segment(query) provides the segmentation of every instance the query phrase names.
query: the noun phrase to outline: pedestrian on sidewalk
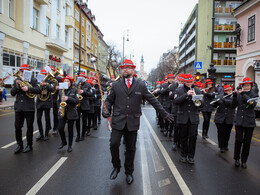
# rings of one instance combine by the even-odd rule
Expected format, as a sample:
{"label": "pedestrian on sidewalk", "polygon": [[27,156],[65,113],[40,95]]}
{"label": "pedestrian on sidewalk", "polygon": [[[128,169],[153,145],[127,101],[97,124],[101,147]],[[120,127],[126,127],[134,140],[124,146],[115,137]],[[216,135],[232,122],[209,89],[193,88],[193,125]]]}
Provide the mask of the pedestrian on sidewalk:
{"label": "pedestrian on sidewalk", "polygon": [[102,113],[103,117],[107,118],[111,116],[111,112],[113,109],[112,120],[112,125],[111,123],[112,130],[110,140],[110,148],[112,159],[113,169],[110,176],[110,179],[114,180],[117,176],[120,171],[121,166],[121,162],[119,156],[119,149],[120,143],[122,136],[124,136],[125,144],[125,165],[124,163],[126,177],[126,181],[129,185],[133,182],[134,162],[136,148],[137,132],[139,128],[140,124],[141,109],[142,99],[145,98],[161,115],[165,120],[173,121],[173,116],[165,111],[162,106],[154,96],[154,95],[149,92],[144,82],[138,80],[133,77],[133,73],[136,66],[135,66],[131,60],[126,59],[120,67],[122,70],[123,78],[116,82],[114,82],[105,101],[106,106],[107,110],[103,109]]}

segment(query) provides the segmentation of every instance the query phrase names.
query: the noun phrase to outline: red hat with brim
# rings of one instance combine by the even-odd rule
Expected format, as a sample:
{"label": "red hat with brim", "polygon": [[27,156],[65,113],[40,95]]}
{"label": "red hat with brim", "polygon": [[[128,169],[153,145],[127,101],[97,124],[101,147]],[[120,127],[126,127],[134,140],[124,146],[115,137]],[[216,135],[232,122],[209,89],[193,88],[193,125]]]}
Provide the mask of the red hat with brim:
{"label": "red hat with brim", "polygon": [[253,84],[254,83],[249,77],[245,77],[240,84],[240,85],[247,84]]}
{"label": "red hat with brim", "polygon": [[127,59],[126,58],[123,64],[123,65],[120,66],[120,68],[127,67],[131,67],[136,68],[136,67],[131,60]]}
{"label": "red hat with brim", "polygon": [[201,87],[201,83],[202,82],[198,81],[194,83],[195,86],[200,87]]}
{"label": "red hat with brim", "polygon": [[188,82],[196,80],[195,79],[190,73],[188,74],[183,75],[184,81],[184,82]]}
{"label": "red hat with brim", "polygon": [[62,81],[63,83],[65,79],[69,79],[72,85],[74,80],[70,75],[66,75],[68,76],[62,78]]}
{"label": "red hat with brim", "polygon": [[96,77],[94,77],[94,80],[98,81],[98,78]]}
{"label": "red hat with brim", "polygon": [[93,85],[91,78],[90,80],[89,78],[86,82],[92,85]]}
{"label": "red hat with brim", "polygon": [[26,70],[30,71],[29,66],[26,64],[22,64],[20,68],[18,69],[22,70]]}
{"label": "red hat with brim", "polygon": [[40,72],[40,74],[45,75],[47,75],[47,71],[44,69],[43,68]]}
{"label": "red hat with brim", "polygon": [[169,78],[173,78],[174,79],[175,78],[173,74],[169,74],[167,77],[169,80]]}
{"label": "red hat with brim", "polygon": [[85,77],[86,76],[84,72],[82,72],[77,76],[80,77]]}
{"label": "red hat with brim", "polygon": [[161,84],[161,82],[159,81],[157,81],[156,84]]}
{"label": "red hat with brim", "polygon": [[229,85],[224,85],[223,90],[224,91],[232,90],[232,87]]}
{"label": "red hat with brim", "polygon": [[183,75],[184,74],[180,73],[177,78],[178,80],[183,81],[184,81]]}
{"label": "red hat with brim", "polygon": [[50,66],[50,67],[52,71],[56,71],[54,67]]}
{"label": "red hat with brim", "polygon": [[161,84],[165,83],[164,79],[162,82],[161,80]]}
{"label": "red hat with brim", "polygon": [[206,84],[212,84],[213,82],[212,83],[211,79],[207,79],[205,83]]}

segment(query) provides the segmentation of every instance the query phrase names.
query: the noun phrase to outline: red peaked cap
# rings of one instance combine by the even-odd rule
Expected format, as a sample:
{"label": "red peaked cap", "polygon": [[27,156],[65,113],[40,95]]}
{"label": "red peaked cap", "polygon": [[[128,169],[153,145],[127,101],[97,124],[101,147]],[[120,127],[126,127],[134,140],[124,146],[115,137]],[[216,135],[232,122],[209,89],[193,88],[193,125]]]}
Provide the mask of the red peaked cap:
{"label": "red peaked cap", "polygon": [[77,76],[82,77],[86,77],[85,72],[82,72]]}
{"label": "red peaked cap", "polygon": [[136,67],[131,60],[127,59],[125,59],[123,65],[120,66],[120,68],[122,68],[128,66],[135,68],[136,68]]}
{"label": "red peaked cap", "polygon": [[167,80],[168,78],[169,77],[165,76],[164,80]]}
{"label": "red peaked cap", "polygon": [[242,85],[245,84],[250,84],[254,82],[248,77],[245,77],[240,84]]}
{"label": "red peaked cap", "polygon": [[22,64],[20,68],[20,70],[28,70],[29,71],[30,70],[28,65],[26,64]]}
{"label": "red peaked cap", "polygon": [[161,84],[161,82],[159,81],[157,81],[156,84]]}
{"label": "red peaked cap", "polygon": [[43,68],[40,72],[40,74],[45,75],[47,75],[47,71],[44,69]]}
{"label": "red peaked cap", "polygon": [[212,83],[211,79],[206,79],[205,85],[206,84],[212,84],[213,82]]}
{"label": "red peaked cap", "polygon": [[223,90],[224,91],[232,90],[232,87],[229,85],[224,85]]}
{"label": "red peaked cap", "polygon": [[184,81],[183,75],[185,74],[180,73],[177,78],[179,79],[177,80]]}
{"label": "red peaked cap", "polygon": [[69,79],[72,85],[74,80],[70,75],[66,75],[68,76],[62,78],[62,81],[63,83],[65,79]]}
{"label": "red peaked cap", "polygon": [[51,71],[56,71],[54,67],[51,66],[49,67],[53,70]]}
{"label": "red peaked cap", "polygon": [[175,78],[173,74],[168,74],[167,78],[173,78],[174,79]]}
{"label": "red peaked cap", "polygon": [[86,82],[92,85],[93,85],[91,78],[90,80],[89,78]]}
{"label": "red peaked cap", "polygon": [[161,84],[165,83],[164,79],[162,82],[161,80]]}
{"label": "red peaked cap", "polygon": [[195,79],[190,73],[189,74],[185,74],[183,75],[184,81],[185,82],[194,81]]}
{"label": "red peaked cap", "polygon": [[195,86],[200,87],[201,87],[201,83],[202,82],[198,81],[194,83]]}

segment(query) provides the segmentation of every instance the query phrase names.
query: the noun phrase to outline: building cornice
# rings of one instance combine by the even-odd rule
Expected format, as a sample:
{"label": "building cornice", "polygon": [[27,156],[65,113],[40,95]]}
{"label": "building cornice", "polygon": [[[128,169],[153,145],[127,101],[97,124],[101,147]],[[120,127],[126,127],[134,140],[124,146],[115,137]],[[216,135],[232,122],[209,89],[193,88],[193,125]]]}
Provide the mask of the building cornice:
{"label": "building cornice", "polygon": [[248,53],[241,55],[237,56],[236,59],[237,60],[241,60],[253,57],[258,56],[260,56],[260,50],[255,51],[250,53]]}
{"label": "building cornice", "polygon": [[250,0],[248,1],[247,1],[243,4],[242,4],[238,7],[235,9],[233,13],[234,17],[238,17],[240,15],[244,13],[250,9],[258,5],[260,5],[260,0]]}

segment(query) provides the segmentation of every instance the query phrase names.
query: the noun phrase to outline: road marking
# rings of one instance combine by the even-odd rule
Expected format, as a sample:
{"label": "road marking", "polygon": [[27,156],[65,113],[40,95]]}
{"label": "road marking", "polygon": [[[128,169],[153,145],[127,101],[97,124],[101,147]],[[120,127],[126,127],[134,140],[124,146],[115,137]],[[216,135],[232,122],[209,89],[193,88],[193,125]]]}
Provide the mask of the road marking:
{"label": "road marking", "polygon": [[8,112],[10,113],[1,114],[0,116],[11,115],[9,114],[14,114],[14,112]]}
{"label": "road marking", "polygon": [[[5,149],[17,143],[15,140],[14,142],[12,142],[0,148]],[[39,130],[37,130],[32,133],[35,134],[39,132]],[[26,138],[26,136],[24,136],[22,140],[25,140]]]}
{"label": "road marking", "polygon": [[170,178],[166,178],[166,179],[158,181],[158,184],[160,188],[170,184],[171,183],[169,179]]}
{"label": "road marking", "polygon": [[149,195],[153,193],[152,192],[150,180],[149,172],[147,164],[148,164],[147,160],[146,149],[144,142],[144,140],[143,131],[140,131],[140,143],[141,159],[142,175],[143,190],[143,194],[145,195]]}
{"label": "road marking", "polygon": [[152,108],[141,108],[145,110],[150,110],[150,109],[154,110],[153,106]]}
{"label": "road marking", "polygon": [[[209,142],[211,144],[215,146],[217,145],[215,142],[208,138],[204,139]],[[198,133],[202,138],[202,130],[200,129],[198,129]]]}
{"label": "road marking", "polygon": [[164,170],[163,164],[162,163],[156,150],[155,149],[155,148],[150,139],[149,140],[149,145],[151,149],[152,158],[155,171],[155,172],[159,172]]}
{"label": "road marking", "polygon": [[150,132],[152,135],[163,156],[171,171],[181,190],[183,194],[187,195],[188,194],[192,194],[189,189],[182,177],[178,171],[176,167],[170,157],[166,150],[160,141],[153,128],[146,117],[144,113],[143,112],[143,116],[147,125],[150,130]]}
{"label": "road marking", "polygon": [[26,194],[27,195],[35,195],[42,187],[51,177],[67,159],[69,157],[61,157],[59,161],[42,177]]}

